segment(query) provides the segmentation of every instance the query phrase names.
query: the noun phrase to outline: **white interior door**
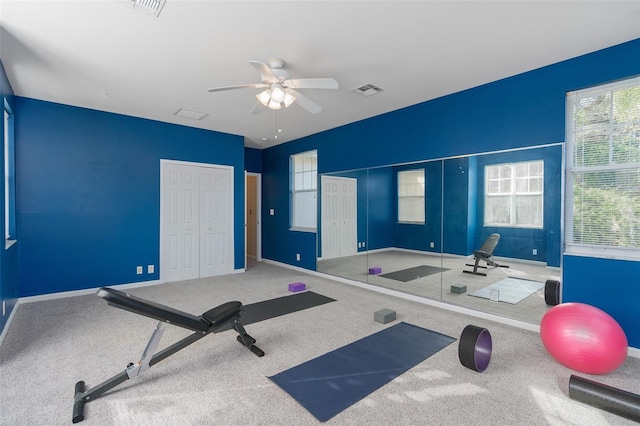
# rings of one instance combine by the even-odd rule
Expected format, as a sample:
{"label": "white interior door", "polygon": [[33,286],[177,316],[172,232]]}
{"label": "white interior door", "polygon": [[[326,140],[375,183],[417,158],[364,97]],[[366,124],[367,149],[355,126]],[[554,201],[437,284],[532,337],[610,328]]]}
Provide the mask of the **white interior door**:
{"label": "white interior door", "polygon": [[228,207],[233,205],[230,187],[231,181],[231,169],[201,168],[200,175],[200,213],[201,217],[200,260],[200,277],[220,275],[233,272],[233,252],[232,245],[233,239],[232,210]]}
{"label": "white interior door", "polygon": [[342,178],[339,184],[339,195],[341,211],[341,226],[340,230],[341,240],[341,244],[340,253],[341,257],[353,255],[357,254],[357,219],[356,196],[357,179],[346,179]]}
{"label": "white interior door", "polygon": [[233,171],[233,167],[161,160],[161,191],[160,272],[161,280],[168,282],[231,273],[233,269]]}
{"label": "white interior door", "polygon": [[357,216],[356,195],[357,179],[321,176],[322,190],[322,203],[321,207],[322,223],[322,259],[327,259],[357,254]]}
{"label": "white interior door", "polygon": [[171,164],[163,169],[164,197],[161,214],[163,213],[164,222],[164,248],[161,258],[162,271],[167,281],[185,280],[199,277],[198,244],[199,221],[198,198],[196,194],[197,183],[194,171],[187,167],[175,164]]}

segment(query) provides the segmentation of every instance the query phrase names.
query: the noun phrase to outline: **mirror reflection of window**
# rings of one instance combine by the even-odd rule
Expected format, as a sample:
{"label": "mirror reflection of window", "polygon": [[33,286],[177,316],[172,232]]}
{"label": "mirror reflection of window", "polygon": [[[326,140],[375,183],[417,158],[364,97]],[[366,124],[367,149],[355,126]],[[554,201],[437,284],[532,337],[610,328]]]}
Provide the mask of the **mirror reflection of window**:
{"label": "mirror reflection of window", "polygon": [[485,203],[484,226],[543,228],[544,164],[543,160],[485,166]]}
{"label": "mirror reflection of window", "polygon": [[398,186],[398,222],[411,223],[425,223],[425,182],[424,169],[417,169],[398,172],[397,178]]}

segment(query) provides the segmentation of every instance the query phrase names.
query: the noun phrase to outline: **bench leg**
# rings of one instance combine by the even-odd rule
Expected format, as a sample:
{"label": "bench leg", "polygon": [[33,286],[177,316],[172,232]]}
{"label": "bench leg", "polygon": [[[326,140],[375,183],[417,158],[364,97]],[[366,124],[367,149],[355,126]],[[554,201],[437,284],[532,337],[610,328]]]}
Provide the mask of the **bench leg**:
{"label": "bench leg", "polygon": [[232,321],[232,326],[237,333],[238,333],[237,340],[246,347],[259,357],[265,356],[265,353],[254,344],[256,341],[255,339],[246,333],[246,331],[240,321],[239,317]]}
{"label": "bench leg", "polygon": [[[85,390],[85,381],[76,382],[75,388],[72,423],[77,423],[84,420],[84,408],[85,404],[97,398],[106,392],[124,382],[130,378],[136,376],[131,374],[132,368],[135,372],[139,372],[139,368],[133,364],[129,364],[125,370],[109,379],[90,389]],[[206,335],[205,333],[196,332],[188,336],[153,355],[148,362],[144,361],[148,366],[147,368],[152,366],[193,343]],[[150,343],[155,340],[153,334]],[[148,354],[146,350],[144,356]]]}

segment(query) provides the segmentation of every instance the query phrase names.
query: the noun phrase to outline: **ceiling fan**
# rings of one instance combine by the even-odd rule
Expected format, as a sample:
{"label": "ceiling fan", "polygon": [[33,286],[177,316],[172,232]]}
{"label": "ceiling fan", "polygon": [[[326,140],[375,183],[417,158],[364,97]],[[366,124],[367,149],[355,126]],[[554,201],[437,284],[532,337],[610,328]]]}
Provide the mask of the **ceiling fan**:
{"label": "ceiling fan", "polygon": [[261,88],[266,89],[256,95],[258,101],[251,112],[255,114],[262,111],[262,106],[279,111],[283,106],[287,108],[295,102],[304,109],[313,114],[319,113],[322,109],[318,104],[297,91],[301,89],[338,89],[338,82],[332,78],[313,78],[291,79],[289,73],[284,69],[285,63],[282,59],[271,59],[268,65],[255,61],[248,62],[261,73],[261,83],[247,84],[213,88],[209,88],[207,92],[215,92],[248,88]]}

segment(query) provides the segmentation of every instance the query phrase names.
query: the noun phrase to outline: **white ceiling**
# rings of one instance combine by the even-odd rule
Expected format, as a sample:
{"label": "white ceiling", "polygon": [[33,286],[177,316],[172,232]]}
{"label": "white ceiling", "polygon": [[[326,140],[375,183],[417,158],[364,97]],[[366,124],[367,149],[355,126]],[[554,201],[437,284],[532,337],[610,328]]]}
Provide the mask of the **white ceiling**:
{"label": "white ceiling", "polygon": [[[158,18],[132,6],[131,0],[95,1],[60,1],[0,0],[0,56],[16,95],[245,136],[245,145],[261,148],[285,142],[486,83],[634,39],[640,38],[640,0],[628,1],[268,1],[199,1],[167,0]],[[324,108],[319,114],[310,114],[295,104],[280,113],[281,133],[276,141],[276,112],[269,110],[257,115],[251,113],[258,88],[209,93],[206,88],[260,82],[259,73],[248,64],[249,59],[267,63],[271,58],[284,58],[292,78],[334,77],[341,87],[337,90],[303,90],[304,94]],[[373,84],[385,90],[369,98],[352,93],[353,89],[365,84]],[[173,116],[181,108],[208,114],[204,119],[196,120]]]}

